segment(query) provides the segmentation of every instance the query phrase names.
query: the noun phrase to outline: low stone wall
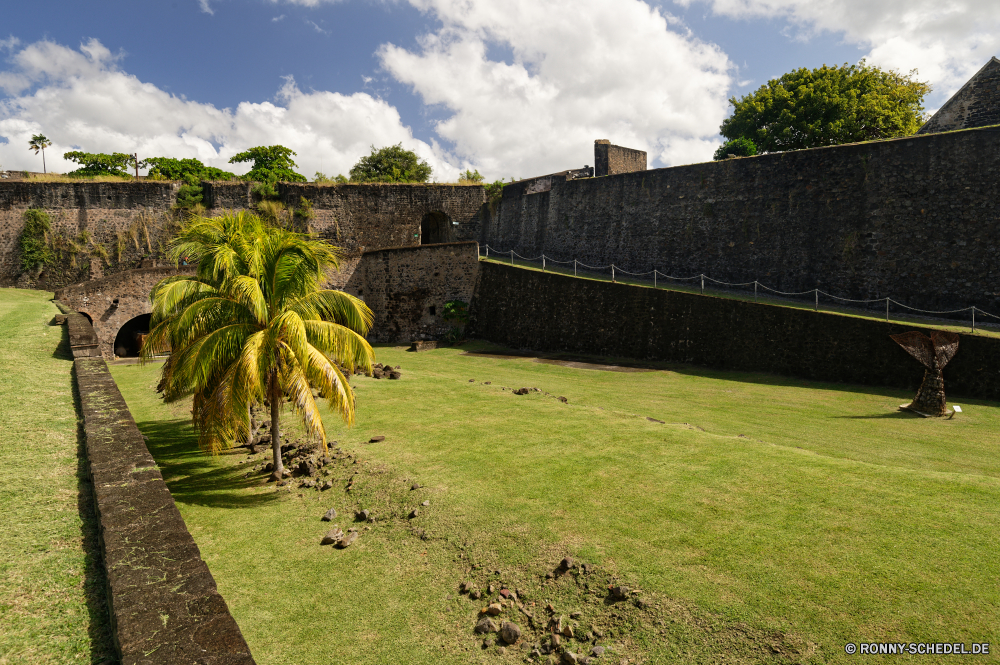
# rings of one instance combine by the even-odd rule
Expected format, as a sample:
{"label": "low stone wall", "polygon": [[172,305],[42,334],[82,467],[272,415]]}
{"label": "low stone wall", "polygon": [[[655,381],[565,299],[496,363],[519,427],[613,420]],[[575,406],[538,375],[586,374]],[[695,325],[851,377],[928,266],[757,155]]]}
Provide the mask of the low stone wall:
{"label": "low stone wall", "polygon": [[[916,390],[923,376],[923,368],[888,337],[915,327],[799,309],[569,277],[481,261],[471,312],[470,335],[513,348],[552,352],[566,352],[687,363],[719,369],[773,373],[813,380],[852,383]],[[963,333],[957,354],[944,371],[948,395],[1000,400],[1000,340]]]}
{"label": "low stone wall", "polygon": [[[103,359],[78,354],[74,346],[74,369],[83,413],[87,455],[96,500],[103,559],[107,574],[109,603],[114,640],[123,665],[210,663],[214,665],[252,665],[255,661],[212,576],[188,530]],[[68,318],[72,345],[73,332],[90,326],[83,316],[70,311]]]}

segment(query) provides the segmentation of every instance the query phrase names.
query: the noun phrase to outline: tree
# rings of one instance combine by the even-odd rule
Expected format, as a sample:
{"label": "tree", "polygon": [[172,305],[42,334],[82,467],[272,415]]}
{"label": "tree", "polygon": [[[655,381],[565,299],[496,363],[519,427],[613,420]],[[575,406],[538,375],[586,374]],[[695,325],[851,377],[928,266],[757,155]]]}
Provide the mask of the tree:
{"label": "tree", "polygon": [[235,179],[236,175],[218,168],[206,166],[196,158],[179,159],[166,157],[151,157],[140,161],[139,168],[149,168],[148,176],[152,178],[164,178],[170,180],[181,180],[190,185],[194,185],[203,180],[228,180]]}
{"label": "tree", "polygon": [[460,174],[459,179],[459,183],[477,184],[485,182],[485,178],[478,171],[478,169],[471,171],[467,169],[464,173]]}
{"label": "tree", "polygon": [[32,136],[31,140],[29,142],[29,150],[33,150],[37,156],[40,150],[43,158],[43,173],[47,173],[45,162],[44,148],[52,146],[52,144],[50,140],[42,134],[37,134]]}
{"label": "tree", "polygon": [[401,143],[377,150],[371,145],[371,154],[360,159],[350,170],[350,182],[428,182],[433,169],[425,161],[421,161],[415,152],[403,149]]}
{"label": "tree", "polygon": [[916,69],[905,75],[895,71],[885,71],[861,61],[858,65],[847,65],[809,70],[802,68],[771,80],[754,92],[738,100],[734,97],[729,100],[734,108],[733,115],[723,121],[720,132],[727,139],[745,138],[752,140],[760,152],[773,152],[888,138],[913,134],[924,121],[922,100],[931,89],[927,83],[915,80]]}
{"label": "tree", "polygon": [[738,157],[745,157],[757,155],[757,148],[753,141],[743,137],[739,138],[728,140],[721,145],[714,154],[713,159],[717,161],[727,159],[730,155]]}
{"label": "tree", "polygon": [[349,424],[354,423],[355,399],[344,373],[359,367],[370,374],[375,355],[364,337],[374,320],[371,310],[361,301],[343,292],[319,288],[329,271],[338,268],[339,250],[323,240],[268,225],[252,213],[242,212],[214,218],[193,217],[170,243],[169,256],[176,261],[183,257],[198,263],[196,276],[180,275],[163,280],[154,287],[151,331],[139,354],[148,361],[154,349],[170,346],[172,354],[162,370],[161,387],[167,400],[193,395],[193,416],[202,449],[215,453],[248,438],[251,405],[266,403],[270,409],[274,480],[282,477],[279,418],[286,395],[292,409],[301,416],[309,433],[318,437],[326,448],[326,434],[312,388]]}
{"label": "tree", "polygon": [[253,166],[249,172],[241,177],[245,180],[265,183],[288,182],[307,182],[306,177],[294,171],[297,165],[292,159],[297,153],[281,145],[253,147],[230,158],[229,163],[236,163],[253,162]]}
{"label": "tree", "polygon": [[109,176],[132,177],[126,169],[135,167],[136,163],[134,155],[122,153],[88,153],[80,151],[65,152],[63,158],[81,165],[79,168],[66,175],[80,177]]}

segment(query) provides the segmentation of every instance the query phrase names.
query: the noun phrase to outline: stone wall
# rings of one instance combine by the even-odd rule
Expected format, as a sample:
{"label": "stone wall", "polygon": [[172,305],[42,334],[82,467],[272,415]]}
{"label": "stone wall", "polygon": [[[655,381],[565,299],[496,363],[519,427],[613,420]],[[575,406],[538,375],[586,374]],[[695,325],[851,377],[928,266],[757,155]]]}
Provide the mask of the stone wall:
{"label": "stone wall", "polygon": [[[74,362],[74,373],[80,396],[89,471],[93,484],[99,523],[102,554],[107,576],[113,640],[123,665],[214,663],[230,665],[252,665],[255,661],[212,576],[188,530],[103,359],[79,356]],[[69,316],[71,325],[86,326],[86,320],[75,312]]]}
{"label": "stone wall", "polygon": [[919,130],[918,134],[949,131],[1000,124],[1000,60],[994,57],[939,109]]}
{"label": "stone wall", "polygon": [[[513,348],[549,352],[565,352],[695,364],[717,369],[774,373],[811,380],[885,386],[916,391],[925,370],[888,336],[915,328],[813,311],[563,276],[482,261],[472,304],[470,332],[473,336]],[[947,395],[1000,400],[1000,339],[963,334],[955,357],[944,370]]]}
{"label": "stone wall", "polygon": [[647,170],[647,152],[610,144],[607,139],[595,140],[595,176],[602,176],[641,171]]}
{"label": "stone wall", "polygon": [[[143,256],[156,252],[165,239],[162,214],[170,210],[176,198],[177,185],[169,182],[146,181],[134,182],[54,182],[4,181],[0,184],[0,284],[13,284],[22,273],[19,240],[24,227],[23,213],[29,208],[42,208],[49,214],[53,233],[73,241],[84,250],[76,258],[81,272],[65,275],[69,279],[76,277],[86,279],[90,272],[84,264],[93,261],[103,264],[97,255],[86,250],[99,243],[104,247],[110,258],[117,259],[119,239],[124,239],[122,260],[110,261],[124,269],[136,267]],[[140,213],[145,214],[150,223],[136,224]],[[81,241],[81,234],[88,236],[90,241]],[[130,229],[138,233],[129,235]]]}
{"label": "stone wall", "polygon": [[908,305],[930,309],[956,309],[974,305],[1000,315],[1000,131],[977,129],[958,132],[798,151],[572,181],[553,176],[550,191],[527,195],[521,183],[507,185],[499,206],[485,206],[480,242],[500,251],[514,250],[524,256],[546,255],[557,260],[577,259],[592,265],[615,264],[634,273],[655,269],[674,276],[706,275],[730,282],[757,281],[782,291],[805,291],[817,287],[847,298],[879,298],[889,296]]}
{"label": "stone wall", "polygon": [[479,265],[477,242],[458,242],[452,243],[385,249],[365,253],[344,290],[365,300],[376,316],[370,339],[377,342],[408,342],[419,339],[436,339],[448,332],[455,324],[443,320],[444,303],[453,300],[471,301]]}
{"label": "stone wall", "polygon": [[74,311],[87,314],[99,339],[99,355],[108,360],[115,358],[115,340],[122,326],[134,318],[151,312],[152,305],[149,296],[154,285],[164,278],[181,273],[194,274],[194,267],[188,266],[179,270],[170,265],[136,269],[60,289],[55,292],[55,298],[63,302]]}

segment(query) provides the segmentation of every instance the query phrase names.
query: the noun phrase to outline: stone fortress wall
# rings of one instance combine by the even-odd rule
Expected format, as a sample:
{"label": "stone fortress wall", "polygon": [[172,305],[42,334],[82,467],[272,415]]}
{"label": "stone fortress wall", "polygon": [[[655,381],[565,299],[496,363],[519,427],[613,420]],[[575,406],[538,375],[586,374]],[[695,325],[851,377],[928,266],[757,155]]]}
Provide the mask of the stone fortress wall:
{"label": "stone fortress wall", "polygon": [[577,259],[591,265],[613,264],[630,272],[657,270],[675,276],[705,275],[731,282],[760,282],[785,292],[819,288],[850,299],[891,297],[908,305],[930,309],[956,309],[973,305],[1000,315],[1000,130],[986,128],[805,150],[583,179],[551,178],[551,189],[529,194],[525,182],[506,185],[499,205],[484,207],[480,242],[501,251],[513,250],[525,257],[544,255],[557,260]]}
{"label": "stone fortress wall", "polygon": [[609,140],[601,139],[595,141],[595,177],[642,171],[647,170],[647,153],[643,151],[632,149],[610,144]]}

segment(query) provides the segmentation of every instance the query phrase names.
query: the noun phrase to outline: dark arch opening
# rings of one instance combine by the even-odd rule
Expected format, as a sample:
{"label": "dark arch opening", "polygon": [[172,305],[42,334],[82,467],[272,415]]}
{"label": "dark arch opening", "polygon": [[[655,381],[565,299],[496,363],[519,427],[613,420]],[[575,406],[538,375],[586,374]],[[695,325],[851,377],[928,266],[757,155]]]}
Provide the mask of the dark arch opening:
{"label": "dark arch opening", "polygon": [[450,233],[449,222],[448,216],[444,213],[439,211],[434,211],[424,215],[421,224],[421,244],[434,244],[448,242]]}
{"label": "dark arch opening", "polygon": [[86,318],[91,325],[93,325],[93,322],[92,317],[88,314],[84,312],[77,312]]}
{"label": "dark arch opening", "polygon": [[141,346],[144,336],[148,334],[151,316],[150,314],[143,314],[132,319],[125,323],[120,329],[117,334],[114,345],[114,353],[119,357],[138,357]]}

